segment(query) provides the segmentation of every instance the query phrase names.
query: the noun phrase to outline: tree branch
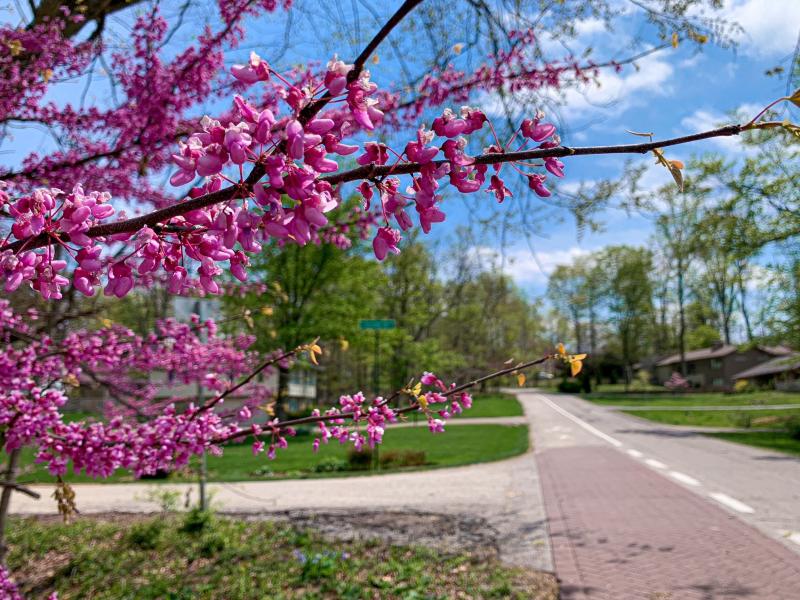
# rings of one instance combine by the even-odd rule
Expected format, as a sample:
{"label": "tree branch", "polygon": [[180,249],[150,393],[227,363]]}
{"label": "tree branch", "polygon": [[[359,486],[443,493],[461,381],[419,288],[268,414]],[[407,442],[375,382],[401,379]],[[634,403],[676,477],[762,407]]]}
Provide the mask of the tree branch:
{"label": "tree branch", "polygon": [[[608,146],[570,147],[562,146],[544,149],[534,149],[520,152],[483,154],[475,157],[474,164],[486,165],[551,157],[583,156],[592,155],[646,153],[656,149],[712,138],[738,135],[743,129],[742,125],[734,124],[720,128],[686,136],[635,144]],[[145,227],[153,227],[170,219],[195,210],[204,208],[236,198],[241,193],[248,193],[264,174],[263,168],[259,162],[243,183],[173,205],[136,218],[95,226],[85,232],[88,237],[95,238],[127,233],[133,233]],[[359,180],[420,172],[424,164],[411,162],[391,166],[371,164],[335,174],[319,177],[318,181],[325,181],[334,185]],[[30,250],[52,243],[52,234],[42,233],[37,236],[16,241],[0,247],[0,252],[8,250],[18,252],[24,249]],[[60,242],[68,242],[70,238],[67,233],[57,235]],[[432,164],[441,165],[449,161],[439,160]]]}
{"label": "tree branch", "polygon": [[[449,397],[489,380],[517,372],[559,357],[559,355],[547,355],[540,358],[526,362],[519,363],[478,378],[447,390],[440,395]],[[298,418],[267,425],[263,428],[267,434],[279,432],[289,427],[341,419],[349,419],[355,415],[351,412],[341,412],[343,413],[328,414]],[[251,427],[236,432],[223,439],[216,440],[212,443],[221,443],[248,436],[253,434],[253,428]],[[403,414],[420,409],[420,403],[415,400],[407,406],[394,410],[395,414]],[[373,406],[377,407],[384,406],[402,394],[402,390],[398,390]]]}

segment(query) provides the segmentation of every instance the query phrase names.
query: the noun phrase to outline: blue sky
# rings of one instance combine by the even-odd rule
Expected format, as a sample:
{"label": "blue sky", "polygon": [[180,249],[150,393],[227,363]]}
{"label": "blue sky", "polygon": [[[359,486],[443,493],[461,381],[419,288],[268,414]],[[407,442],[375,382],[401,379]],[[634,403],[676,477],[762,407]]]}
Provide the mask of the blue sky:
{"label": "blue sky", "polygon": [[[561,114],[567,127],[562,136],[566,145],[604,145],[639,141],[624,130],[655,132],[657,138],[678,136],[705,130],[730,120],[725,114],[738,109],[752,117],[765,105],[786,93],[786,79],[766,77],[765,71],[781,63],[786,68],[800,36],[800,0],[729,0],[721,14],[744,29],[735,36],[738,44],[734,50],[708,46],[700,54],[687,44],[660,52],[640,61],[638,70],[628,67],[619,74],[607,72],[600,76],[600,87],[589,86],[580,92],[569,93]],[[526,241],[519,240],[507,250],[507,269],[530,295],[539,295],[545,291],[547,275],[555,265],[570,262],[574,257],[610,244],[645,245],[653,229],[649,218],[619,210],[607,210],[598,217],[605,225],[603,232],[578,231],[573,219],[554,220],[550,210],[542,234],[533,237],[534,252]],[[626,160],[623,156],[565,158],[567,172],[564,184],[569,190],[584,182],[617,176]],[[720,152],[731,158],[742,156],[737,139],[729,138],[701,142],[672,149],[668,156],[685,161],[693,154]],[[621,46],[626,32],[607,33],[598,22],[588,21],[578,25],[585,32],[580,39],[597,49],[596,56],[602,57],[604,50]],[[646,188],[656,188],[672,180],[663,168],[652,165],[652,157],[636,157],[632,158],[651,165],[642,182]],[[638,24],[632,21],[627,29],[632,31]]]}

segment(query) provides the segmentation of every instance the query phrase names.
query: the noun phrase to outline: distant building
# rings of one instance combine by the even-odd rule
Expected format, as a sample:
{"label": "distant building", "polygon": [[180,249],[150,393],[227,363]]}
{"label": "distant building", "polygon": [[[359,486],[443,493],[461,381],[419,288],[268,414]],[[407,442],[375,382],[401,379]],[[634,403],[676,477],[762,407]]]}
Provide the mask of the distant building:
{"label": "distant building", "polygon": [[[758,346],[742,349],[734,345],[718,343],[710,347],[686,352],[685,357],[687,369],[686,377],[693,389],[713,391],[724,391],[732,389],[737,375],[746,370],[776,358],[792,354],[792,350],[782,346]],[[669,379],[673,372],[681,372],[681,358],[679,353],[665,357],[655,364],[655,377],[658,384],[663,385]]]}
{"label": "distant building", "polygon": [[767,387],[783,391],[800,391],[800,353],[795,352],[788,355],[778,357],[745,370],[733,376],[736,381],[747,381],[759,387]]}

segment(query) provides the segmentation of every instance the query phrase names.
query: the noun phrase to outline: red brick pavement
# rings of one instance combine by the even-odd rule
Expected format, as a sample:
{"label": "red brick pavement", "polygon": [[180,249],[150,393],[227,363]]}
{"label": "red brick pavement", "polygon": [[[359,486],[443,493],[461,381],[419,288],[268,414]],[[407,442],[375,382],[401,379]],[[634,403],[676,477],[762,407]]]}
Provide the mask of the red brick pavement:
{"label": "red brick pavement", "polygon": [[685,489],[611,448],[597,446],[547,449],[537,456],[550,532],[556,573],[561,582],[563,600],[618,600],[633,599],[656,600],[725,599],[800,600],[800,557],[705,499]]}

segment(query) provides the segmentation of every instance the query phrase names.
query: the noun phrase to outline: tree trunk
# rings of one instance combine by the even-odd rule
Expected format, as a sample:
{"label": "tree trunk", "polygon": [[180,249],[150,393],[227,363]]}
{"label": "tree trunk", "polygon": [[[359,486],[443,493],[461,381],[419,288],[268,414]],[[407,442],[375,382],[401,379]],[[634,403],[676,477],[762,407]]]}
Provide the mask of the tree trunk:
{"label": "tree trunk", "polygon": [[[5,532],[11,497],[14,489],[6,485],[0,495],[0,565],[4,564],[5,556],[7,553],[7,547],[5,543]],[[4,479],[7,483],[11,483],[15,482],[17,474],[20,453],[20,449],[14,449],[9,455],[7,467],[4,475]]]}
{"label": "tree trunk", "polygon": [[278,388],[274,406],[275,417],[281,420],[286,419],[286,400],[288,396],[289,373],[290,373],[289,369],[284,367],[279,367]]}
{"label": "tree trunk", "polygon": [[685,338],[686,330],[685,300],[684,277],[682,260],[678,262],[678,293],[679,315],[679,346],[681,374],[685,379],[688,373],[685,354],[686,354],[686,342]]}
{"label": "tree trunk", "polygon": [[738,283],[740,300],[740,307],[745,324],[748,342],[752,342],[754,338],[752,328],[746,303],[746,287],[743,280],[740,278]]}

